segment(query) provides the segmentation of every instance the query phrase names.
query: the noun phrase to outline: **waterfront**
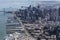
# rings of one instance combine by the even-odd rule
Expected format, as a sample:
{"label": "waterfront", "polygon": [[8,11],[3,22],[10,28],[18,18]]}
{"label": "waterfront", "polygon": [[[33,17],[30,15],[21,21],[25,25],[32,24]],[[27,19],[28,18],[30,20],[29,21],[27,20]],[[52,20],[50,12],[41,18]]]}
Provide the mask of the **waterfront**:
{"label": "waterfront", "polygon": [[5,38],[6,32],[6,22],[8,18],[8,16],[11,16],[9,14],[5,14],[2,12],[0,12],[0,40],[3,40],[4,36]]}

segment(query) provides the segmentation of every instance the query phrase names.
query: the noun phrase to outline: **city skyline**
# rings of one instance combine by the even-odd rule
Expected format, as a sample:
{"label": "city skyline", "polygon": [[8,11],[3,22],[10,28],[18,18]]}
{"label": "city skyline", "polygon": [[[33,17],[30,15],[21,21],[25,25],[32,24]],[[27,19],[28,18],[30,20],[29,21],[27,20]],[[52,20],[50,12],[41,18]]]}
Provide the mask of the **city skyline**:
{"label": "city skyline", "polygon": [[[52,0],[54,1],[50,0],[0,0],[0,9],[3,8],[10,8],[8,7],[16,8],[20,8],[20,6],[29,6],[30,4],[35,5],[39,3],[41,4],[42,2],[40,1],[48,1],[45,3],[50,3],[48,2],[55,3],[53,2],[58,3],[60,3],[57,1],[60,1],[60,0]],[[32,2],[33,2],[33,3],[32,4]]]}

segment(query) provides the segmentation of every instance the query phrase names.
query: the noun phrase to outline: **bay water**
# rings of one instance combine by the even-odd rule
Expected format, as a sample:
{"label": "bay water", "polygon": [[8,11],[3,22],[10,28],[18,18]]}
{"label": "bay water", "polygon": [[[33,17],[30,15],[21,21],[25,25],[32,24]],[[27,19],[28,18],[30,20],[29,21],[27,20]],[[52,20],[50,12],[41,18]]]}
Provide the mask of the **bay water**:
{"label": "bay water", "polygon": [[2,12],[0,12],[0,40],[4,40],[4,38],[6,35],[6,23],[9,16],[12,16],[10,14]]}

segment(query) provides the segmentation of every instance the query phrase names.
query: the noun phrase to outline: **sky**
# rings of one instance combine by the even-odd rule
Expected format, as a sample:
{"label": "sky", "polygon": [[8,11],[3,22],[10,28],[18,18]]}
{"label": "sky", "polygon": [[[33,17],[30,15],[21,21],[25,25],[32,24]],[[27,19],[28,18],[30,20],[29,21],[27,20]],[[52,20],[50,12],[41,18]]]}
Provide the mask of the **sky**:
{"label": "sky", "polygon": [[39,1],[60,1],[60,0],[0,0],[0,9],[3,8],[20,8],[20,6],[29,6],[30,4],[34,5],[35,3],[35,6],[38,2],[39,4]]}

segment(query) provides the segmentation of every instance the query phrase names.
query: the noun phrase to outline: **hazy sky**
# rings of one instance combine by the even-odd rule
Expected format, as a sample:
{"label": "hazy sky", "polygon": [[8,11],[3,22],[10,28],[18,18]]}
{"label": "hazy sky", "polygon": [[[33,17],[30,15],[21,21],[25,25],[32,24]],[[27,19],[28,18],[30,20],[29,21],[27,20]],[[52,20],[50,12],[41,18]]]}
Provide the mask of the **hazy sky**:
{"label": "hazy sky", "polygon": [[[10,8],[8,7],[18,8],[23,5],[26,6],[31,4],[35,4],[39,2],[40,1],[53,1],[51,0],[0,0],[0,8]],[[60,0],[52,0],[55,1],[60,1]]]}

